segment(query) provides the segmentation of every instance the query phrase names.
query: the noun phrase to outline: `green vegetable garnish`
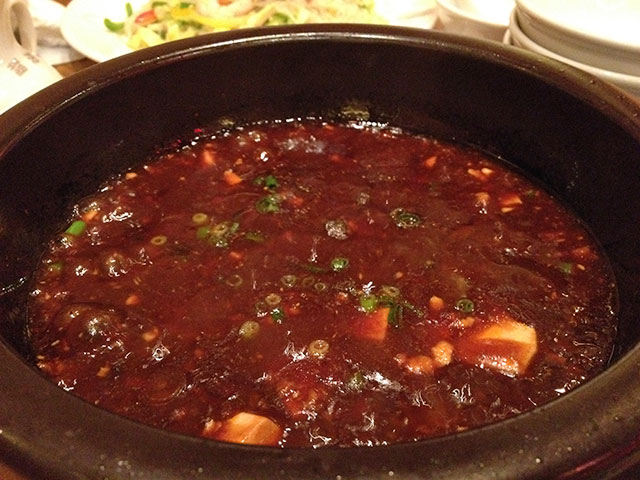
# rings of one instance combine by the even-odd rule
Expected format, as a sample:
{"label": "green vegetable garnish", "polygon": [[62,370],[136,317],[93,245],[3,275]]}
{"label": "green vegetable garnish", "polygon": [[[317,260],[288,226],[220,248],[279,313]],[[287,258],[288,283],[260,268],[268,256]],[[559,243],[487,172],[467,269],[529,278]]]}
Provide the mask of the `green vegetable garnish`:
{"label": "green vegetable garnish", "polygon": [[273,14],[266,23],[268,25],[285,25],[294,23],[292,19],[287,15],[278,12],[278,13]]}
{"label": "green vegetable garnish", "polygon": [[364,295],[360,297],[360,305],[366,313],[373,313],[376,309],[378,305],[378,298],[374,295]]}
{"label": "green vegetable garnish", "polygon": [[396,303],[390,304],[387,320],[388,325],[397,328],[401,326],[403,315],[403,305]]}
{"label": "green vegetable garnish", "polygon": [[49,264],[46,269],[50,272],[58,274],[62,271],[63,267],[63,263],[59,261]]}
{"label": "green vegetable garnish", "polygon": [[85,230],[86,228],[86,224],[84,221],[80,220],[75,220],[77,221],[72,222],[70,226],[66,229],[65,233],[66,233],[73,236],[78,236],[82,234]]}
{"label": "green vegetable garnish", "polygon": [[268,195],[262,198],[256,202],[256,208],[259,213],[276,213],[280,211],[280,203],[281,199],[278,195],[272,194],[273,195]]}
{"label": "green vegetable garnish", "polygon": [[280,304],[281,300],[281,296],[275,293],[269,293],[265,298],[265,303],[270,306],[274,307]]}
{"label": "green vegetable garnish", "polygon": [[366,380],[364,376],[361,372],[357,371],[347,380],[346,384],[348,389],[358,391],[362,389]]}
{"label": "green vegetable garnish", "polygon": [[275,189],[279,187],[279,185],[278,181],[276,177],[272,175],[269,175],[264,178],[264,185],[269,189]]}
{"label": "green vegetable garnish", "polygon": [[152,1],[151,7],[154,8],[167,5],[167,2],[163,1],[154,1],[153,3]]}
{"label": "green vegetable garnish", "polygon": [[257,321],[249,320],[243,323],[240,327],[238,333],[243,339],[248,340],[255,338],[258,334],[260,330],[260,325]]}
{"label": "green vegetable garnish", "polygon": [[282,323],[283,319],[285,318],[285,314],[283,309],[281,307],[277,307],[273,309],[272,308],[271,313],[272,319],[278,324]]}
{"label": "green vegetable garnish", "polygon": [[398,208],[393,210],[390,214],[396,225],[400,228],[413,228],[419,226],[421,222],[420,216],[416,213],[408,212],[401,208]]}
{"label": "green vegetable garnish", "polygon": [[400,296],[400,291],[397,287],[385,285],[386,286],[382,286],[380,290],[380,294],[391,298],[395,298]]}
{"label": "green vegetable garnish", "polygon": [[558,268],[562,273],[567,274],[571,274],[573,270],[573,263],[569,262],[562,262],[558,264]]}
{"label": "green vegetable garnish", "polygon": [[314,285],[316,280],[313,276],[306,276],[308,277],[304,277],[301,282],[302,287],[307,288],[308,288]]}
{"label": "green vegetable garnish", "polygon": [[206,224],[209,220],[209,216],[205,213],[195,213],[192,217],[192,222],[197,225],[202,225]]}
{"label": "green vegetable garnish", "polygon": [[263,243],[265,240],[265,236],[260,232],[255,231],[245,232],[245,238],[256,243]]}
{"label": "green vegetable garnish", "polygon": [[233,274],[228,277],[225,281],[226,284],[232,287],[236,288],[242,285],[243,281],[242,277],[241,276],[237,274]]}
{"label": "green vegetable garnish", "polygon": [[167,243],[167,237],[163,235],[157,235],[159,236],[154,236],[150,241],[150,243],[156,246],[161,246]]}
{"label": "green vegetable garnish", "polygon": [[281,277],[281,282],[284,286],[288,288],[292,288],[296,284],[297,278],[295,275],[285,275]]}
{"label": "green vegetable garnish", "polygon": [[208,226],[202,226],[197,229],[196,234],[197,238],[202,240],[207,238],[210,234],[210,227]]}
{"label": "green vegetable garnish", "polygon": [[256,314],[259,317],[264,317],[268,312],[269,314],[269,309],[267,305],[264,301],[257,301],[254,306]]}
{"label": "green vegetable garnish", "polygon": [[326,291],[328,288],[327,284],[323,282],[318,282],[314,285],[314,289],[319,293],[322,293]]}
{"label": "green vegetable garnish", "polygon": [[335,257],[331,262],[331,269],[336,272],[339,272],[344,270],[348,268],[349,264],[349,260],[347,258],[343,257]]}
{"label": "green vegetable garnish", "polygon": [[305,263],[307,264],[301,264],[300,267],[310,272],[315,273],[327,273],[328,269],[309,263]]}
{"label": "green vegetable garnish", "polygon": [[104,19],[104,24],[107,29],[113,32],[117,32],[121,31],[124,27],[124,22],[114,22],[107,18]]}
{"label": "green vegetable garnish", "polygon": [[194,4],[190,2],[180,2],[179,4],[179,8],[184,9],[192,7]]}
{"label": "green vegetable garnish", "polygon": [[475,307],[473,301],[467,298],[462,298],[457,301],[455,305],[455,309],[464,313],[469,313],[473,312]]}
{"label": "green vegetable garnish", "polygon": [[125,5],[125,9],[126,11],[127,17],[130,17],[132,14],[133,16],[133,8],[131,4],[132,3],[127,2]]}

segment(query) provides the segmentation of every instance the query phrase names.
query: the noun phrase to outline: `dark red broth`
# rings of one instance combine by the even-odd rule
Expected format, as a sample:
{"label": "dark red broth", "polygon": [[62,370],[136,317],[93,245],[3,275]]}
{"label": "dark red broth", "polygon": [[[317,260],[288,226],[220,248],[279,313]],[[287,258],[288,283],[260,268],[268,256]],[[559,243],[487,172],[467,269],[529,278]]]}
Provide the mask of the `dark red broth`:
{"label": "dark red broth", "polygon": [[606,367],[615,334],[615,287],[608,263],[584,227],[546,193],[520,175],[479,151],[393,130],[369,126],[344,126],[305,122],[251,126],[216,135],[158,159],[107,184],[100,192],[79,204],[67,230],[51,243],[37,273],[30,302],[29,331],[39,368],[63,388],[103,408],[160,428],[227,441],[285,446],[374,445],[407,441],[469,429],[529,410],[574,388]]}

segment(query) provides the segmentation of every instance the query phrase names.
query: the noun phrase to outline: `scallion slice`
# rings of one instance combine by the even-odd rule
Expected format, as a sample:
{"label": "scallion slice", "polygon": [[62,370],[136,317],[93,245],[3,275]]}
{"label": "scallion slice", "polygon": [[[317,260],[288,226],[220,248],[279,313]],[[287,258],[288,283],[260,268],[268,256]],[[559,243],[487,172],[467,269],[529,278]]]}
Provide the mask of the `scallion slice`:
{"label": "scallion slice", "polygon": [[347,269],[349,265],[349,262],[348,258],[344,257],[335,257],[331,262],[331,269],[336,272],[339,272]]}
{"label": "scallion slice", "polygon": [[471,300],[467,298],[461,298],[456,302],[455,307],[455,309],[461,312],[466,313],[470,313],[474,311],[475,307],[474,302]]}
{"label": "scallion slice", "polygon": [[73,222],[72,222],[70,226],[66,229],[65,233],[66,233],[73,236],[78,236],[82,234],[86,229],[86,225],[87,226],[85,222],[81,220],[77,220]]}

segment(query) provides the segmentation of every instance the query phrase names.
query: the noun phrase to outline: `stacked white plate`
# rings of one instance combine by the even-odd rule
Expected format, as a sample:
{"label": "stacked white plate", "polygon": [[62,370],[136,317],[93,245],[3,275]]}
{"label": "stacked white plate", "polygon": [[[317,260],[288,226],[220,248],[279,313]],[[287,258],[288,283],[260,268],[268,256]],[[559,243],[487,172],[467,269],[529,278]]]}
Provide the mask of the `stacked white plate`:
{"label": "stacked white plate", "polygon": [[509,14],[514,7],[514,0],[436,0],[438,9],[439,29],[453,33],[498,41],[502,40],[509,23]]}
{"label": "stacked white plate", "polygon": [[610,82],[640,98],[640,0],[516,0],[516,7],[512,13],[504,42],[545,55],[581,69]]}

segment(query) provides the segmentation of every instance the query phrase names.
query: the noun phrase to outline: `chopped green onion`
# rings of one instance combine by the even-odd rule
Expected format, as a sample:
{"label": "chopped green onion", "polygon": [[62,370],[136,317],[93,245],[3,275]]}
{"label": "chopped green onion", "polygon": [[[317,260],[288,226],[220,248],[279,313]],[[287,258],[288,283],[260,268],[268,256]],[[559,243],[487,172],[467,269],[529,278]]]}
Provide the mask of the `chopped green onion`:
{"label": "chopped green onion", "polygon": [[357,295],[357,290],[355,284],[352,280],[346,280],[335,283],[333,286],[333,288],[341,292],[346,293],[353,295]]}
{"label": "chopped green onion", "polygon": [[321,293],[325,292],[328,288],[327,284],[319,281],[314,285],[314,289],[319,293]]}
{"label": "chopped green onion", "polygon": [[167,2],[163,1],[153,1],[151,5],[152,8],[156,8],[158,7],[167,5]]}
{"label": "chopped green onion", "polygon": [[55,273],[57,274],[61,272],[63,268],[63,263],[59,261],[49,264],[46,269],[50,272]]}
{"label": "chopped green onion", "polygon": [[128,18],[129,17],[132,15],[133,15],[133,8],[130,2],[128,2],[125,4],[125,8],[126,12]]}
{"label": "chopped green onion", "polygon": [[414,305],[408,302],[404,301],[400,304],[421,318],[424,316],[424,312],[420,309],[418,308]]}
{"label": "chopped green onion", "polygon": [[280,324],[285,317],[285,315],[284,311],[281,307],[277,307],[273,309],[272,308],[271,313],[272,318],[276,323]]}
{"label": "chopped green onion", "polygon": [[351,390],[360,391],[363,387],[366,380],[363,374],[359,371],[357,371],[347,380],[346,384],[348,389]]}
{"label": "chopped green onion", "polygon": [[269,313],[269,309],[265,302],[263,301],[257,301],[254,307],[257,315],[257,316],[262,317],[263,317]]}
{"label": "chopped green onion", "polygon": [[197,213],[192,216],[192,222],[196,225],[203,225],[209,222],[209,216],[205,213]]}
{"label": "chopped green onion", "polygon": [[239,228],[239,223],[235,222],[226,221],[217,224],[211,227],[200,227],[197,232],[198,238],[204,239],[208,238],[209,242],[213,245],[220,248],[228,247],[233,236]]}
{"label": "chopped green onion", "polygon": [[333,271],[338,272],[342,271],[348,268],[349,264],[349,260],[347,258],[343,257],[335,257],[331,262],[331,267]]}
{"label": "chopped green onion", "polygon": [[280,280],[283,285],[288,288],[292,288],[296,284],[297,278],[295,275],[283,275]]}
{"label": "chopped green onion", "polygon": [[210,227],[208,226],[202,226],[197,229],[196,233],[196,237],[199,239],[203,240],[207,238],[210,234]]}
{"label": "chopped green onion", "polygon": [[370,295],[364,295],[360,297],[360,305],[366,313],[372,313],[376,310],[378,303],[378,298],[374,295],[368,294]]}
{"label": "chopped green onion", "polygon": [[562,273],[567,274],[571,274],[573,270],[573,263],[569,262],[562,262],[558,264],[558,268]]}
{"label": "chopped green onion", "polygon": [[262,198],[256,202],[256,208],[259,213],[276,213],[280,211],[280,203],[281,199],[278,195],[272,194],[273,195],[268,195]]}
{"label": "chopped green onion", "polygon": [[310,272],[315,273],[327,273],[327,269],[310,263],[306,263],[308,264],[304,264],[300,265],[301,267]]}
{"label": "chopped green onion", "polygon": [[104,19],[104,24],[107,29],[113,32],[117,32],[123,29],[124,27],[124,22],[114,22],[107,18]]}
{"label": "chopped green onion", "polygon": [[241,276],[237,274],[233,274],[228,277],[225,281],[226,284],[232,287],[238,287],[242,285],[243,281],[243,280]]}
{"label": "chopped green onion", "polygon": [[328,342],[321,339],[311,341],[307,348],[310,354],[315,357],[321,358],[325,356],[328,352],[330,347]]}
{"label": "chopped green onion", "polygon": [[400,327],[402,322],[403,316],[403,305],[395,303],[390,306],[389,312],[387,316],[387,321],[388,325],[396,328]]}
{"label": "chopped green onion", "polygon": [[277,188],[279,187],[279,183],[276,177],[272,175],[269,175],[264,178],[264,183],[265,187],[272,190]]}
{"label": "chopped green onion", "polygon": [[276,13],[275,13],[270,17],[266,23],[268,25],[286,25],[294,23],[294,21],[288,15],[278,12]]}
{"label": "chopped green onion", "polygon": [[399,228],[411,228],[419,226],[421,222],[420,216],[416,213],[408,212],[401,208],[397,208],[391,212],[391,216],[395,223]]}
{"label": "chopped green onion", "polygon": [[167,237],[163,235],[157,235],[159,236],[154,236],[150,241],[150,243],[156,246],[161,246],[167,243]]}
{"label": "chopped green onion", "polygon": [[457,301],[455,305],[455,309],[464,313],[470,313],[474,311],[475,307],[473,301],[467,298],[462,298]]}
{"label": "chopped green onion", "polygon": [[86,224],[84,221],[80,220],[75,220],[77,221],[72,222],[70,226],[66,229],[65,233],[66,233],[73,236],[78,236],[82,234],[85,230],[86,228]]}
{"label": "chopped green onion", "polygon": [[381,295],[393,298],[397,298],[400,294],[400,290],[396,287],[392,286],[386,286],[386,285],[381,287],[380,292]]}
{"label": "chopped green onion", "polygon": [[302,287],[307,288],[308,288],[314,285],[316,281],[316,279],[312,276],[307,276],[303,278],[301,282]]}
{"label": "chopped green onion", "polygon": [[272,306],[276,306],[280,304],[281,300],[281,296],[275,293],[271,293],[265,297],[265,301],[267,305]]}
{"label": "chopped green onion", "polygon": [[243,323],[240,327],[238,331],[239,334],[243,339],[248,340],[255,338],[258,334],[260,329],[260,324],[253,320],[248,320]]}
{"label": "chopped green onion", "polygon": [[245,232],[245,238],[256,243],[263,243],[265,240],[265,236],[261,232],[255,231]]}
{"label": "chopped green onion", "polygon": [[270,190],[274,190],[279,187],[279,183],[276,177],[270,174],[266,176],[259,176],[255,178],[253,182],[255,186],[260,186],[265,185],[263,186]]}
{"label": "chopped green onion", "polygon": [[210,231],[212,236],[223,236],[227,234],[229,232],[230,228],[230,224],[227,222],[223,222],[213,226]]}
{"label": "chopped green onion", "polygon": [[184,9],[192,7],[194,4],[191,2],[180,2],[179,4],[179,8]]}
{"label": "chopped green onion", "polygon": [[340,240],[344,240],[348,238],[348,230],[347,225],[345,221],[341,219],[335,220],[330,220],[325,223],[325,228],[328,236]]}

